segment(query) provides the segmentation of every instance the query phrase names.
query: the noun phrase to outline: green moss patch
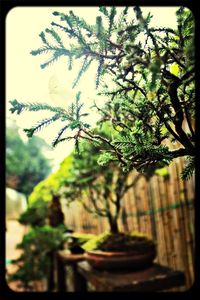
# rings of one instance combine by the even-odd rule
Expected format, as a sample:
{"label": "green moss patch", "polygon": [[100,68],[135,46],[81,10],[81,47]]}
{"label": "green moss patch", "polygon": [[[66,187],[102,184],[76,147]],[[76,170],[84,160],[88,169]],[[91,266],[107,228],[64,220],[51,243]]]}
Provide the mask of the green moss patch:
{"label": "green moss patch", "polygon": [[108,232],[107,232],[90,239],[89,241],[82,245],[82,248],[86,251],[91,251],[95,250],[108,251],[118,252],[125,251],[129,251],[144,252],[149,249],[155,247],[155,243],[145,235],[141,233],[137,232],[128,233],[128,234],[123,233],[119,233],[115,234]]}

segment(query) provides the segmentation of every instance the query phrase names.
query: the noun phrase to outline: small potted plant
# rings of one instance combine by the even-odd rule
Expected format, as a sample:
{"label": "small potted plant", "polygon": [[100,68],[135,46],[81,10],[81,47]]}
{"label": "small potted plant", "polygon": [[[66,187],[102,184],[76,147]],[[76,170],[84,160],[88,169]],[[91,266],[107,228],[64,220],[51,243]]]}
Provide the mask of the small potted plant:
{"label": "small potted plant", "polygon": [[148,267],[150,265],[151,265],[156,256],[156,246],[154,242],[146,236],[138,232],[124,233],[121,232],[117,233],[106,232],[95,237],[91,239],[82,246],[85,251],[85,255],[86,259],[91,266],[98,269],[105,270],[109,270],[136,269]]}
{"label": "small potted plant", "polygon": [[[118,223],[122,209],[122,204],[124,200],[124,196],[127,191],[136,184],[141,175],[139,173],[131,182],[128,180],[129,172],[124,173],[115,162],[109,162],[109,168],[97,163],[99,150],[99,145],[90,144],[87,140],[79,144],[82,149],[82,153],[78,155],[74,152],[70,176],[71,177],[66,179],[65,186],[62,191],[63,195],[69,202],[74,201],[80,202],[87,211],[92,215],[107,219],[109,226],[109,231],[92,238],[86,243],[81,245],[81,248],[85,250],[85,256],[88,262],[94,267],[101,269],[133,268],[146,266],[152,262],[156,255],[156,248],[155,243],[143,234],[138,232],[126,233],[121,232]],[[106,138],[108,134],[105,128],[102,131]],[[102,142],[101,147],[104,147]],[[104,144],[105,150],[106,145]]]}

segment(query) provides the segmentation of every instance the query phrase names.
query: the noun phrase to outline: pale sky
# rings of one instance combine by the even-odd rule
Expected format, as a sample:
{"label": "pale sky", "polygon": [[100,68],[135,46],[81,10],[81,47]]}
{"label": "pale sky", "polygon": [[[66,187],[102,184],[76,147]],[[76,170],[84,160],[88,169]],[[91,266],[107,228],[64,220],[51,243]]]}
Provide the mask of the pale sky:
{"label": "pale sky", "polygon": [[[59,23],[59,18],[52,15],[53,10],[66,13],[72,10],[78,15],[86,19],[87,22],[94,24],[98,13],[98,7],[17,7],[12,9],[8,14],[6,20],[6,91],[7,117],[15,119],[20,128],[30,128],[38,121],[49,116],[48,112],[36,113],[24,112],[20,116],[8,113],[9,105],[8,101],[15,99],[21,102],[37,102],[50,103],[56,106],[61,106],[66,107],[72,102],[77,91],[82,91],[81,99],[84,101],[87,112],[92,104],[94,99],[100,104],[104,100],[96,96],[95,83],[96,66],[91,66],[88,72],[85,73],[76,88],[72,89],[72,83],[75,78],[80,66],[74,64],[72,71],[68,71],[66,58],[60,59],[52,65],[44,69],[40,69],[40,64],[45,62],[45,55],[33,56],[29,53],[32,50],[38,49],[42,44],[40,37],[38,36],[45,28],[50,27],[50,23],[54,21]],[[142,9],[145,15],[150,11],[154,16],[151,22],[152,26],[165,26],[174,28],[176,25],[176,19],[175,12],[178,7],[143,7]],[[73,149],[73,143],[66,142],[59,145],[50,151],[46,152],[46,156],[54,160],[54,169],[58,168],[59,164]],[[56,123],[45,128],[40,132],[36,134],[45,140],[50,144],[61,127],[61,123]],[[90,122],[94,123],[98,116],[92,111]],[[21,129],[21,135],[26,138]]]}

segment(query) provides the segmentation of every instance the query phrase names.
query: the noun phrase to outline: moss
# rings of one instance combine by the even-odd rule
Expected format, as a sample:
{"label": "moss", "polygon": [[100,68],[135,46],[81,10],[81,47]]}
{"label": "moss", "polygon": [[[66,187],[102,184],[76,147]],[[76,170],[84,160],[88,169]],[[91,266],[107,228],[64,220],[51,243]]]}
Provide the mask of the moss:
{"label": "moss", "polygon": [[82,245],[82,248],[86,251],[98,250],[107,251],[129,251],[144,252],[149,249],[155,247],[155,246],[154,242],[145,235],[143,233],[137,232],[133,231],[135,232],[132,232],[127,234],[123,233],[113,234],[109,232],[104,233],[97,236],[89,240],[89,241]]}
{"label": "moss", "polygon": [[135,231],[133,231],[127,234],[129,236],[139,237],[143,237],[148,238],[147,235],[141,232]]}
{"label": "moss", "polygon": [[96,236],[97,235],[92,234],[82,233],[78,233],[74,232],[76,233],[67,233],[66,236],[66,240],[67,244],[66,247],[73,253],[83,253],[84,251],[83,247],[81,246],[84,244]]}
{"label": "moss", "polygon": [[89,241],[95,237],[97,236],[93,234],[81,233],[73,233],[72,232],[71,237],[76,239],[77,243],[80,245],[84,244]]}
{"label": "moss", "polygon": [[99,248],[98,247],[112,234],[108,232],[105,232],[105,233],[98,235],[92,238],[87,242],[82,245],[82,248],[87,251],[95,250]]}

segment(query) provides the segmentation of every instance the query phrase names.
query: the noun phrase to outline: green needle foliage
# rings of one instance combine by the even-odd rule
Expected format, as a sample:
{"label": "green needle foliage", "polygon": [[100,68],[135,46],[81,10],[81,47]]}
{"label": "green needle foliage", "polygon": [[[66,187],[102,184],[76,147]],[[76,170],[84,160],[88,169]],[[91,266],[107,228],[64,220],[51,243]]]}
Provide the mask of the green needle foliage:
{"label": "green needle foliage", "polygon": [[[11,111],[20,114],[25,108],[31,111],[43,109],[51,110],[55,113],[53,117],[42,121],[31,129],[26,130],[28,136],[32,136],[36,132],[48,124],[57,120],[67,121],[67,125],[61,129],[53,143],[54,147],[60,142],[69,140],[73,137],[60,138],[66,128],[77,131],[73,136],[77,150],[79,149],[79,140],[86,136],[91,142],[102,141],[106,142],[109,149],[108,153],[103,153],[99,159],[100,165],[106,165],[110,161],[117,159],[121,168],[126,171],[136,168],[139,172],[145,172],[168,165],[175,158],[183,156],[194,157],[195,153],[195,130],[193,124],[195,113],[195,96],[194,17],[189,9],[181,7],[176,11],[177,21],[177,29],[150,26],[152,15],[143,16],[142,10],[139,6],[119,8],[101,6],[94,25],[90,25],[71,11],[67,14],[56,12],[52,13],[60,21],[51,23],[52,27],[39,34],[43,45],[38,49],[31,52],[32,55],[40,55],[44,53],[51,53],[51,58],[40,67],[45,68],[63,55],[67,57],[69,70],[73,69],[74,60],[82,60],[82,64],[73,85],[75,86],[94,61],[98,63],[96,74],[96,87],[100,89],[98,93],[105,96],[105,106],[101,109],[94,105],[97,110],[102,116],[98,126],[106,122],[116,133],[108,139],[98,134],[93,134],[88,124],[82,123],[82,117],[77,99],[69,111],[60,110],[56,108],[34,104],[22,104],[15,100],[11,102],[12,106]],[[66,47],[61,38],[61,31],[65,33],[71,41]],[[170,149],[170,141],[180,146],[176,150]],[[194,169],[194,160],[190,161],[190,170]],[[182,178],[189,178],[184,174]]]}
{"label": "green needle foliage", "polygon": [[[82,121],[82,118],[88,115],[87,113],[82,113],[82,108],[84,104],[80,102],[80,91],[76,96],[76,101],[69,106],[67,110],[63,109],[59,107],[53,107],[47,104],[35,103],[28,103],[24,104],[17,101],[16,99],[10,102],[12,105],[11,112],[19,114],[23,111],[33,111],[46,110],[54,113],[54,115],[48,118],[44,119],[40,121],[29,129],[24,129],[24,130],[29,138],[33,136],[37,132],[41,130],[45,127],[58,120],[62,122],[68,123],[62,127],[52,142],[52,146],[54,147],[60,143],[64,141],[68,141],[69,140],[74,139],[75,141],[76,150],[78,150],[78,139],[81,131],[89,128],[90,125]],[[76,132],[74,136],[69,136],[63,137],[63,135],[67,129],[69,129]]]}
{"label": "green needle foliage", "polygon": [[187,157],[187,163],[181,175],[183,180],[186,180],[190,178],[195,170],[195,164],[194,157]]}
{"label": "green needle foliage", "polygon": [[43,200],[39,199],[36,201],[31,205],[30,204],[26,211],[21,214],[18,220],[21,224],[35,226],[43,226],[47,223],[48,215],[48,203]]}

